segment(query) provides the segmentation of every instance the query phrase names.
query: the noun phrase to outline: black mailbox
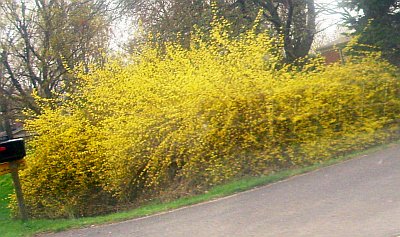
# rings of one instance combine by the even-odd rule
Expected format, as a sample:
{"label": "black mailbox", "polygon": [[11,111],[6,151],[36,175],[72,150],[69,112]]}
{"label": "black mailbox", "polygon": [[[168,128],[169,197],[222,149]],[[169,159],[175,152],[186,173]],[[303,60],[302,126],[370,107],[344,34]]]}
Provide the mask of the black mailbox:
{"label": "black mailbox", "polygon": [[0,142],[0,163],[8,162],[22,159],[26,156],[24,141],[23,139],[14,139],[3,142]]}

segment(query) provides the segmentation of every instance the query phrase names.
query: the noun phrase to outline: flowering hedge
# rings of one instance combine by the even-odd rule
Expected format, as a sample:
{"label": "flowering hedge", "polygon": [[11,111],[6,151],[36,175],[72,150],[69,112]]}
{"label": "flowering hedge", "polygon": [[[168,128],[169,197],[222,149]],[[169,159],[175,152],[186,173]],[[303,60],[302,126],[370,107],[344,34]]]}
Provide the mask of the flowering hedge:
{"label": "flowering hedge", "polygon": [[30,150],[27,160],[28,168],[20,172],[27,205],[33,217],[63,217],[91,215],[107,212],[119,206],[169,194],[178,196],[246,175],[261,175],[279,169],[310,164],[392,138],[398,133],[400,113],[400,83],[397,70],[384,61],[368,56],[345,65],[322,66],[315,60],[298,69],[282,63],[281,44],[266,34],[257,34],[250,32],[233,40],[220,24],[215,23],[209,39],[194,38],[190,49],[184,49],[177,45],[146,46],[131,58],[112,61],[105,67],[80,76],[85,83],[78,94],[58,108],[44,108],[43,114],[27,123],[27,127],[37,135],[29,143]]}

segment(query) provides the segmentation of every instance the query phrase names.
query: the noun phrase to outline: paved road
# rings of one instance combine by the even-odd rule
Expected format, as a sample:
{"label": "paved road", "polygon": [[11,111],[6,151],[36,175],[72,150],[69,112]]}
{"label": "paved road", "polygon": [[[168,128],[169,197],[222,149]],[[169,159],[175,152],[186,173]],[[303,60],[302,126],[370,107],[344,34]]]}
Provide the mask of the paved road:
{"label": "paved road", "polygon": [[123,237],[214,237],[220,236],[235,237],[248,237],[252,236],[263,237],[269,236],[280,237],[297,237],[301,236],[310,237],[318,236],[329,237],[400,237],[400,145],[393,145],[387,149],[357,158],[344,163],[292,178],[288,180],[218,200],[154,216],[107,225],[58,233],[50,236],[55,237],[100,237],[104,236]]}

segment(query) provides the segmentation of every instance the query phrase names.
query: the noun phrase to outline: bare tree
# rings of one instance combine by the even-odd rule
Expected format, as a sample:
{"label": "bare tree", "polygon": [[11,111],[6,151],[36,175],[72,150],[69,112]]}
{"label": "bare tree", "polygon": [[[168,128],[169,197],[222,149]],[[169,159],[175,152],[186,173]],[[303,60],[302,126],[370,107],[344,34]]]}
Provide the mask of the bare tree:
{"label": "bare tree", "polygon": [[[232,23],[233,34],[238,34],[251,27],[260,9],[263,10],[263,14],[262,23],[264,28],[270,28],[277,34],[283,35],[286,58],[291,62],[298,58],[303,57],[308,54],[314,37],[316,24],[315,22],[316,12],[314,0],[269,0],[265,1],[257,0],[219,0],[214,3],[216,3],[220,13]],[[134,1],[120,0],[124,5],[126,10],[137,16],[142,23],[146,31],[158,36],[157,40],[166,41],[175,40],[180,40],[185,44],[190,35],[194,25],[196,25],[205,30],[209,29],[209,23],[211,19],[211,10],[210,1],[204,0],[138,0]],[[176,38],[178,31],[180,34],[180,39]]]}
{"label": "bare tree", "polygon": [[284,36],[284,46],[286,57],[288,61],[294,61],[295,59],[303,57],[307,55],[311,47],[316,31],[316,12],[314,0],[277,0],[275,1],[271,0],[267,1],[257,0],[252,0],[256,5],[261,6],[264,11],[264,17],[266,21],[270,22],[278,33]]}
{"label": "bare tree", "polygon": [[43,98],[50,99],[65,96],[65,93],[73,91],[77,83],[76,79],[70,72],[77,64],[86,65],[92,62],[98,62],[102,60],[103,49],[107,49],[110,19],[108,15],[108,6],[105,0],[20,0],[4,0],[0,7],[2,25],[0,39],[0,61],[3,68],[2,80],[5,80],[12,94],[2,90],[4,96],[19,103],[37,113],[41,113],[32,95],[33,91]]}

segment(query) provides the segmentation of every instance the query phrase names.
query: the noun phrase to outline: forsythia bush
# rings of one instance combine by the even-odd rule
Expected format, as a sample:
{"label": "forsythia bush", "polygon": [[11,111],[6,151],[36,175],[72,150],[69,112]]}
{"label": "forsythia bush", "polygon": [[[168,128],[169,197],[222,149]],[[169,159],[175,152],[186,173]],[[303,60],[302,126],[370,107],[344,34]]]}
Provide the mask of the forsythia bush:
{"label": "forsythia bush", "polygon": [[190,50],[174,44],[153,47],[145,46],[131,58],[112,61],[104,69],[94,69],[88,74],[80,75],[84,83],[79,93],[57,109],[45,108],[43,114],[27,123],[27,127],[36,135],[29,144],[30,152],[27,158],[27,168],[21,174],[26,201],[32,215],[38,217],[63,217],[92,215],[109,211],[114,207],[155,197],[167,193],[179,195],[203,189],[215,184],[246,175],[260,175],[279,169],[313,163],[388,139],[398,134],[400,111],[400,83],[397,70],[384,61],[368,56],[344,65],[322,66],[317,61],[296,69],[282,63],[282,52],[280,43],[266,34],[256,34],[252,31],[234,40],[217,20],[213,25],[214,29],[207,40],[194,37]]}

